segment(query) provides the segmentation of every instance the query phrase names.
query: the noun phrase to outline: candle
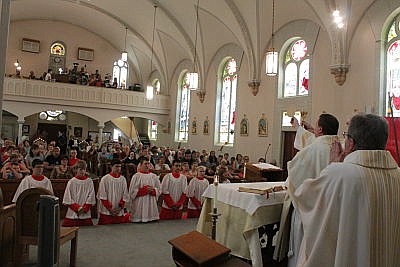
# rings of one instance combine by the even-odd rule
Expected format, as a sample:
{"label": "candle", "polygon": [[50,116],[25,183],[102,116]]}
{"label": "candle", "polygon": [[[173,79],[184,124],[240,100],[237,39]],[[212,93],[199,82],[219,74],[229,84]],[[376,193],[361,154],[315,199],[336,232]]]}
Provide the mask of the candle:
{"label": "candle", "polygon": [[246,177],[246,164],[248,163],[244,163],[244,168],[243,175],[243,179],[247,178]]}
{"label": "candle", "polygon": [[218,193],[218,186],[219,182],[218,177],[216,174],[214,177],[214,184],[213,182],[215,189],[214,195],[213,208],[213,213],[216,208],[216,204]]}

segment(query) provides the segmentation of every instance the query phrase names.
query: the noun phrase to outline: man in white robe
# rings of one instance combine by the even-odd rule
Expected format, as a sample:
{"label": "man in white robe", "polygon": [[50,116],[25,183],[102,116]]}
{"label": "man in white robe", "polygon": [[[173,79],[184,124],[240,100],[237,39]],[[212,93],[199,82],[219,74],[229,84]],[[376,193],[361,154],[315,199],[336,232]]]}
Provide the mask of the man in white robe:
{"label": "man in white robe", "polygon": [[42,160],[38,159],[34,159],[32,162],[32,175],[26,176],[20,183],[13,198],[12,202],[16,202],[20,194],[24,191],[31,188],[42,188],[46,189],[52,193],[53,195],[53,190],[51,182],[48,178],[43,175],[44,165]]}
{"label": "man in white robe", "polygon": [[99,218],[98,225],[107,224],[116,224],[129,222],[129,214],[124,214],[125,203],[129,200],[129,195],[128,191],[127,184],[125,177],[121,175],[121,162],[118,160],[113,160],[112,163],[111,172],[101,178],[97,195],[98,200],[98,206]]}
{"label": "man in white robe", "polygon": [[389,267],[400,266],[400,258],[398,254],[400,247],[400,225],[398,221],[400,210],[400,170],[389,152],[385,150],[388,134],[388,126],[384,119],[375,115],[355,115],[351,120],[345,140],[345,148],[343,152],[341,146],[337,141],[332,147],[331,160],[344,162],[331,164],[321,172],[319,178],[306,180],[298,189],[290,185],[288,191],[299,214],[303,223],[304,234],[297,266],[308,267],[330,266],[335,267]]}
{"label": "man in white robe", "polygon": [[130,200],[130,208],[132,216],[131,215],[130,221],[135,222],[147,222],[157,220],[159,220],[159,214],[158,209],[157,200],[160,195],[161,189],[159,177],[155,173],[150,173],[149,168],[150,163],[148,159],[144,157],[142,157],[140,162],[141,166],[141,170],[137,173],[133,175],[131,181],[129,190]]}
{"label": "man in white robe", "polygon": [[[333,115],[327,114],[321,114],[314,128],[315,140],[309,145],[300,150],[292,160],[287,163],[288,174],[287,185],[297,189],[306,179],[318,177],[320,173],[329,163],[330,148],[333,141],[338,139],[337,134],[339,126],[339,122]],[[282,211],[281,218],[280,228],[277,240],[278,240],[274,255],[275,259],[282,260],[287,254],[288,258],[288,267],[296,266],[297,259],[303,233],[301,222],[300,218],[297,213],[293,208],[289,195],[286,195]]]}

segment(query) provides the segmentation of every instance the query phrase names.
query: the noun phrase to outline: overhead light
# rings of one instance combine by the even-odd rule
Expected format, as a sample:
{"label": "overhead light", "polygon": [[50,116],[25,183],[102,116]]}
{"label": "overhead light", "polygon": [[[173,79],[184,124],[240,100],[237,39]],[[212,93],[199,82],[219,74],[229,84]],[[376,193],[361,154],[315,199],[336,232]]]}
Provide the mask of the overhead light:
{"label": "overhead light", "polygon": [[334,23],[336,24],[337,28],[341,29],[342,28],[344,27],[343,18],[340,14],[340,11],[338,10],[334,10],[332,13]]}
{"label": "overhead light", "polygon": [[196,71],[197,50],[197,42],[198,30],[199,10],[199,0],[197,0],[196,13],[195,33],[194,53],[194,55],[193,72],[188,73],[189,85],[189,89],[192,90],[198,90],[199,88],[199,75]]}
{"label": "overhead light", "polygon": [[20,66],[20,65],[15,69],[19,71],[23,68]]}
{"label": "overhead light", "polygon": [[266,75],[271,76],[276,76],[278,72],[278,53],[276,49],[274,47],[274,32],[275,12],[275,0],[273,0],[272,3],[272,26],[271,43],[271,47],[267,50],[266,57]]}
{"label": "overhead light", "polygon": [[18,59],[14,62],[14,66],[17,67],[19,66],[19,63]]}
{"label": "overhead light", "polygon": [[126,50],[127,36],[127,31],[128,29],[125,25],[125,37],[124,50],[121,55],[121,59],[126,62],[127,62],[128,56],[128,54]]}
{"label": "overhead light", "polygon": [[[151,54],[150,67],[150,77],[152,73],[152,64],[154,52],[154,39],[155,35],[156,17],[157,5],[154,5],[153,23],[152,38]],[[149,84],[146,89],[146,98],[149,100],[153,99],[154,95],[154,88],[152,84]]]}

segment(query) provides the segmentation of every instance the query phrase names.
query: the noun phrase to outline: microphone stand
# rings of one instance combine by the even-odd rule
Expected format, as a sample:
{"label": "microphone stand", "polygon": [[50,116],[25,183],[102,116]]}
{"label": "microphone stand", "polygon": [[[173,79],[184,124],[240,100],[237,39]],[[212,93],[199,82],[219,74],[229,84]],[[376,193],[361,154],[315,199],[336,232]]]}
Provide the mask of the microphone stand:
{"label": "microphone stand", "polygon": [[271,145],[272,144],[268,144],[267,150],[266,150],[264,158],[266,163],[267,163],[267,156],[269,149]]}

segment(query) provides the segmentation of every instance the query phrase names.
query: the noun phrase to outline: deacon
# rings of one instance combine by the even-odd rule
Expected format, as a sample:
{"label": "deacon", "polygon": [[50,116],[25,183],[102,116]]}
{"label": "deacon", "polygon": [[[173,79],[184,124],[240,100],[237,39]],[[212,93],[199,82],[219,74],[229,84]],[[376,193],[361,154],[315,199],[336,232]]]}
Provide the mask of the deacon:
{"label": "deacon", "polygon": [[339,142],[335,142],[331,149],[331,161],[344,161],[339,163],[334,162],[321,172],[319,178],[306,180],[300,188],[289,186],[288,191],[295,207],[303,221],[304,237],[301,245],[298,266],[311,267],[327,266],[340,267],[344,266],[359,267],[389,267],[400,266],[399,248],[400,242],[400,225],[397,218],[400,213],[400,170],[397,164],[389,152],[385,150],[388,134],[388,124],[382,117],[370,114],[355,115],[351,120],[346,135],[344,152]]}
{"label": "deacon", "polygon": [[62,226],[66,227],[79,226],[92,226],[93,224],[90,211],[91,207],[96,203],[94,185],[92,179],[87,177],[86,172],[87,165],[85,161],[79,160],[75,165],[75,177],[69,180],[66,187],[63,199],[63,204],[67,206],[68,208],[64,221]]}
{"label": "deacon", "polygon": [[205,179],[205,174],[206,168],[202,166],[198,166],[200,167],[197,167],[197,173],[196,177],[192,179],[189,183],[187,191],[188,191],[187,197],[189,198],[188,205],[188,218],[197,218],[200,216],[202,205],[202,195],[209,185],[209,183],[207,179]]}
{"label": "deacon", "polygon": [[127,187],[127,183],[125,177],[121,175],[121,168],[122,168],[120,160],[113,160],[112,163],[111,172],[101,178],[97,195],[98,203],[99,220],[98,223],[99,225],[108,224],[116,224],[129,222],[129,214],[124,215],[125,204],[129,199],[129,195]]}
{"label": "deacon", "polygon": [[53,190],[51,182],[48,178],[43,175],[44,165],[42,160],[38,159],[34,159],[32,162],[32,175],[26,176],[20,183],[17,189],[13,199],[12,202],[16,202],[20,194],[24,191],[31,188],[43,188],[49,191],[53,194]]}
{"label": "deacon", "polygon": [[[325,167],[329,164],[330,148],[333,141],[338,139],[337,133],[339,126],[339,122],[333,115],[324,113],[320,115],[318,120],[314,129],[315,140],[309,145],[300,150],[292,160],[287,164],[288,168],[288,177],[286,182],[289,187],[298,188],[307,178],[316,178]],[[288,267],[296,266],[299,249],[303,234],[301,221],[295,209],[293,209],[289,195],[286,196],[281,216],[280,230],[277,239],[277,245],[275,251],[274,257],[281,261],[287,254],[288,258]]]}
{"label": "deacon", "polygon": [[160,213],[160,219],[182,219],[182,213],[183,205],[186,200],[187,186],[187,177],[181,174],[180,171],[181,165],[180,161],[174,160],[172,167],[172,173],[166,174],[163,178],[161,186],[161,192],[163,197],[163,201]]}
{"label": "deacon", "polygon": [[157,220],[159,220],[159,216],[157,200],[160,194],[161,189],[159,177],[155,174],[150,172],[149,168],[150,162],[146,157],[141,157],[140,164],[141,168],[138,173],[133,175],[131,181],[129,191],[131,206],[130,204],[132,216],[130,220],[133,222],[147,222]]}

